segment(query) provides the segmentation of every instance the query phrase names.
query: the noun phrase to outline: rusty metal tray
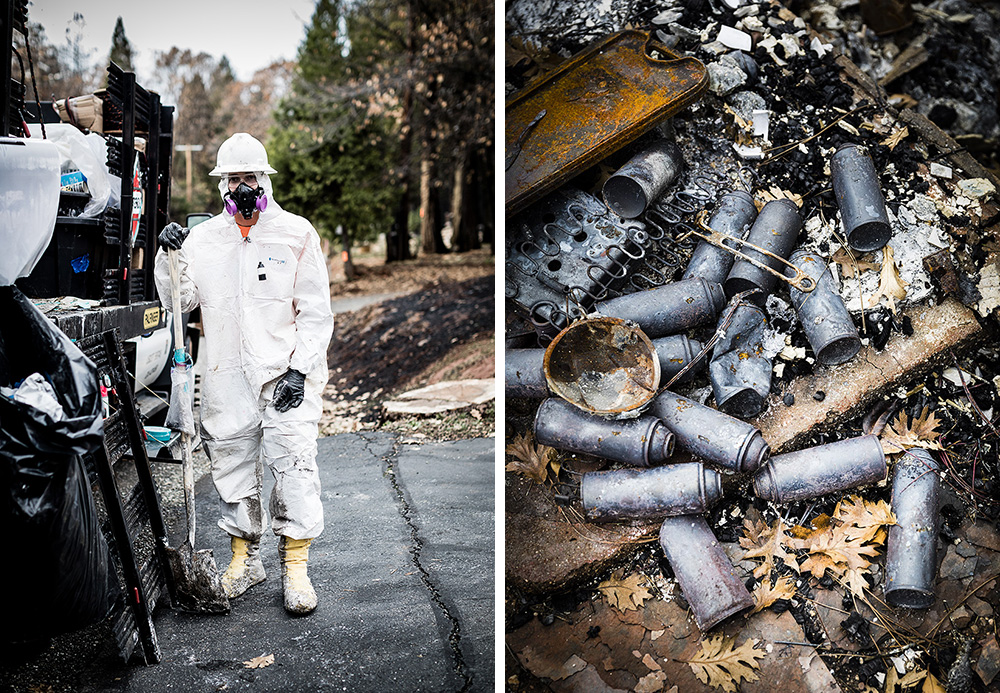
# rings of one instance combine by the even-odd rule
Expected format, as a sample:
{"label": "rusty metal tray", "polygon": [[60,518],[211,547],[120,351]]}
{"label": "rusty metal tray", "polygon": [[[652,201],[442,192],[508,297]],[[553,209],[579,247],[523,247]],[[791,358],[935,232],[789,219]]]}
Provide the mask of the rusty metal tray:
{"label": "rusty metal tray", "polygon": [[[506,104],[505,141],[505,209],[507,218],[584,170],[635,139],[654,126],[696,100],[708,86],[707,69],[698,59],[676,55],[645,32],[630,30],[612,35],[575,56],[545,77],[531,84]],[[653,49],[666,58],[653,57]]]}

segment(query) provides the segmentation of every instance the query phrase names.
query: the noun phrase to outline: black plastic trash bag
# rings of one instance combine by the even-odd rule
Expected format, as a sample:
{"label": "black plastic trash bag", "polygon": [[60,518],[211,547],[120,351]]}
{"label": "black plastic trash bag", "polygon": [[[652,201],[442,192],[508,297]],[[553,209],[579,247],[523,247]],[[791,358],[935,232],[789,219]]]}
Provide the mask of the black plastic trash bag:
{"label": "black plastic trash bag", "polygon": [[4,618],[0,620],[0,641],[17,642],[42,638],[78,629],[103,619],[111,609],[120,591],[107,544],[101,531],[89,484],[80,456],[100,446],[104,432],[96,366],[15,287],[0,287],[0,386],[9,388],[38,372],[51,384],[64,416],[60,417],[0,394],[0,531],[5,543],[4,569],[0,571],[0,593],[4,600]]}

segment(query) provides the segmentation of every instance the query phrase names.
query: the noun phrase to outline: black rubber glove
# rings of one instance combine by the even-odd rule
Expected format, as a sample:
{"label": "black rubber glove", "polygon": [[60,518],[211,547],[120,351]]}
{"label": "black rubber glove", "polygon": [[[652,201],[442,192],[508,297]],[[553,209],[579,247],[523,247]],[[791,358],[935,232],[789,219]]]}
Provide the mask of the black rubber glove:
{"label": "black rubber glove", "polygon": [[303,402],[304,392],[305,374],[290,368],[277,384],[274,391],[273,404],[277,412],[284,412],[292,408],[298,407]]}
{"label": "black rubber glove", "polygon": [[158,240],[161,247],[170,249],[179,250],[190,232],[189,228],[183,227],[175,222],[171,222],[159,233]]}

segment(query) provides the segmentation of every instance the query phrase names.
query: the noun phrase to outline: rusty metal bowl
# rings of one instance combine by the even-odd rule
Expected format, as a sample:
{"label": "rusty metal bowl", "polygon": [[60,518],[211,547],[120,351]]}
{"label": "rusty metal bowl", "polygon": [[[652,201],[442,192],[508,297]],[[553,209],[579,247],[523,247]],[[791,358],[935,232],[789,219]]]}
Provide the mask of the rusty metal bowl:
{"label": "rusty metal bowl", "polygon": [[564,329],[555,337],[546,350],[543,365],[546,380],[551,391],[563,399],[585,411],[604,414],[615,414],[634,410],[648,403],[656,393],[661,374],[660,367],[655,348],[649,338],[635,325],[619,318],[601,317],[577,321]]}

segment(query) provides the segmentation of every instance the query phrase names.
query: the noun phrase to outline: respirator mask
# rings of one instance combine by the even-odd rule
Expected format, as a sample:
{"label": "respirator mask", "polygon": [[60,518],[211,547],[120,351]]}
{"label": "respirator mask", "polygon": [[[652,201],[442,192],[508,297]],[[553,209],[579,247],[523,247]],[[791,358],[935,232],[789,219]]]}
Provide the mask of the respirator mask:
{"label": "respirator mask", "polygon": [[234,191],[229,191],[224,194],[225,211],[234,216],[238,212],[247,220],[251,219],[255,211],[264,211],[267,206],[267,197],[262,187],[252,188],[243,181]]}

